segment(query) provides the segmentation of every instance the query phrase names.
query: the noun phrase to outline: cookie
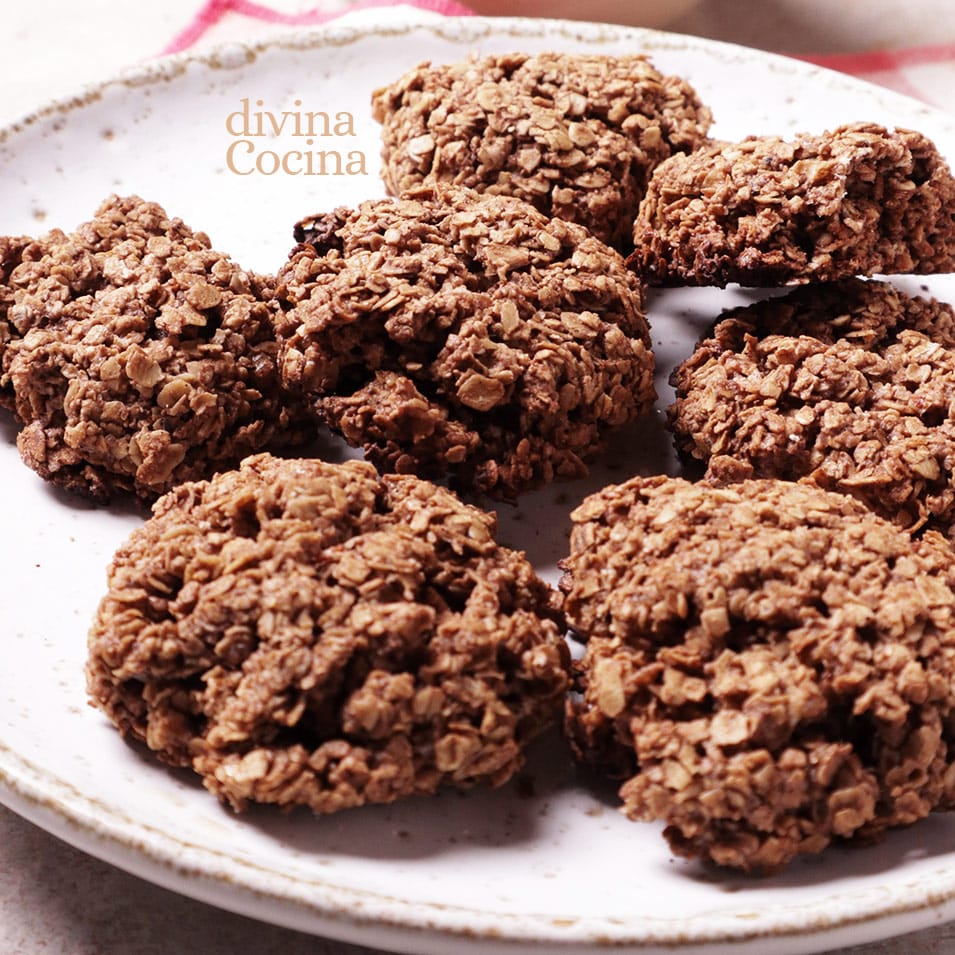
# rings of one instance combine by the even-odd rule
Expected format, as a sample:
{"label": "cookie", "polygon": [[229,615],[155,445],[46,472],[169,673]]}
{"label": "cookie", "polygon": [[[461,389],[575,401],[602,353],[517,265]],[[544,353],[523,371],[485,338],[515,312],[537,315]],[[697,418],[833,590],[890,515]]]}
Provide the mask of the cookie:
{"label": "cookie", "polygon": [[383,126],[383,178],[390,193],[396,195],[424,184],[447,183],[525,199],[546,215],[580,223],[602,240],[621,249],[629,247],[632,223],[653,167],[673,153],[690,150],[704,142],[712,116],[685,79],[660,74],[645,57],[544,53],[535,55],[514,53],[444,65],[422,64],[373,96],[374,116]]}
{"label": "cookie", "polygon": [[633,228],[634,250],[628,264],[651,285],[727,285],[773,286],[828,281],[875,274],[955,272],[955,178],[932,142],[918,132],[857,122],[817,136],[802,133],[789,142],[778,137],[750,137],[738,143],[715,142],[687,155],[677,155],[661,164],[654,173]]}
{"label": "cookie", "polygon": [[0,406],[12,410],[15,402],[12,388],[4,374],[6,349],[10,342],[21,337],[22,331],[16,325],[16,313],[11,313],[11,308],[15,305],[16,294],[10,278],[21,263],[27,250],[34,244],[34,240],[27,236],[0,236]]}
{"label": "cookie", "polygon": [[16,414],[23,424],[17,443],[24,462],[52,483],[102,500],[129,492],[149,502],[181,481],[209,476],[270,443],[296,440],[294,421],[281,388],[271,311],[263,299],[262,280],[211,248],[208,238],[167,215],[159,205],[134,197],[111,197],[101,205],[94,218],[69,235],[56,230],[25,249],[3,292],[13,299],[7,310],[8,341],[4,347],[2,385],[13,390]]}
{"label": "cookie", "polygon": [[181,485],[156,503],[152,517],[118,550],[109,571],[109,586],[90,632],[87,673],[90,696],[126,737],[145,744],[161,761],[195,770],[207,788],[238,811],[253,802],[309,807],[318,814],[435,791],[440,787],[504,783],[522,764],[524,743],[558,717],[567,679],[568,653],[551,593],[522,555],[495,543],[495,516],[463,504],[448,491],[412,476],[378,477],[372,465],[353,461],[340,465],[261,454],[208,481]]}
{"label": "cookie", "polygon": [[277,297],[285,311],[277,325],[284,383],[303,396],[316,416],[364,452],[381,470],[449,478],[460,488],[507,498],[559,477],[579,477],[613,430],[648,409],[654,400],[653,359],[640,288],[619,255],[575,224],[549,219],[521,200],[456,188],[426,189],[398,200],[375,200],[300,222],[296,234],[301,241],[278,276]]}
{"label": "cookie", "polygon": [[810,480],[823,487],[852,494],[881,515],[911,529],[927,526],[951,535],[955,519],[955,426],[949,410],[955,383],[955,312],[950,305],[906,295],[887,283],[852,279],[824,286],[805,286],[787,295],[728,313],[696,350],[673,374],[677,402],[667,412],[681,454],[707,462],[710,475],[726,481],[748,476]]}
{"label": "cookie", "polygon": [[623,781],[620,791],[624,813],[636,820],[661,820],[674,853],[762,874],[777,870],[802,853],[817,853],[834,842],[865,842],[955,804],[955,577],[951,549],[937,533],[916,540],[849,497],[807,485],[757,479],[724,488],[674,478],[638,478],[592,495],[574,512],[570,554],[561,586],[568,622],[588,644],[577,675],[580,693],[567,703],[567,729],[580,760]]}

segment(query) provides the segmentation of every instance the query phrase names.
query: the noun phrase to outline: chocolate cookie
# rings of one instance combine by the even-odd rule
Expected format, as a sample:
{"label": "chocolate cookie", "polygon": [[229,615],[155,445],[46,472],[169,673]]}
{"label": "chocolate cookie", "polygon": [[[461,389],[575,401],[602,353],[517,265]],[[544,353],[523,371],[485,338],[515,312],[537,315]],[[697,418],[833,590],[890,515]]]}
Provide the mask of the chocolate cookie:
{"label": "chocolate cookie", "polygon": [[950,546],[934,532],[917,541],[851,498],[807,485],[760,479],[722,488],[661,477],[638,478],[592,495],[576,511],[563,588],[568,622],[588,643],[579,670],[579,694],[567,706],[568,732],[581,760],[620,779],[624,812],[635,820],[662,820],[673,852],[747,870],[771,873],[801,853],[816,853],[837,840],[867,841],[955,804],[955,573]]}
{"label": "chocolate cookie", "polygon": [[653,167],[676,151],[692,150],[703,143],[712,117],[689,84],[679,77],[661,75],[645,57],[545,53],[534,55],[514,53],[446,65],[423,64],[373,95],[374,116],[383,126],[383,175],[388,191],[395,195],[424,184],[454,183],[486,192],[518,196],[546,214],[582,224],[603,241],[621,248],[629,247],[632,223]]}
{"label": "chocolate cookie", "polygon": [[316,460],[281,460],[262,453],[207,482],[183,484],[157,502],[151,519],[117,552],[89,639],[88,688],[93,702],[130,738],[145,743],[161,760],[196,771],[207,788],[238,811],[251,802],[307,806],[319,814],[434,791],[441,785],[503,784],[521,765],[526,741],[558,717],[567,682],[568,655],[550,589],[534,574],[525,556],[495,543],[495,516],[461,503],[450,492],[412,476],[379,477],[368,463],[327,464]]}
{"label": "chocolate cookie", "polygon": [[725,285],[730,282],[760,287],[835,280],[856,275],[955,272],[955,178],[931,141],[917,132],[857,122],[817,136],[802,134],[790,142],[777,137],[750,137],[739,143],[712,143],[688,155],[677,155],[657,167],[633,228],[634,250],[628,262],[650,285]]}
{"label": "chocolate cookie", "polygon": [[75,233],[52,232],[24,249],[3,290],[8,299],[2,385],[14,391],[16,413],[24,425],[17,442],[24,461],[47,480],[102,500],[124,491],[150,501],[181,481],[208,476],[273,441],[295,438],[281,386],[270,307],[263,301],[262,279],[242,270],[224,254],[211,249],[208,237],[169,217],[160,206],[136,197],[112,197]]}
{"label": "chocolate cookie", "polygon": [[16,302],[16,293],[11,281],[12,275],[21,263],[27,250],[35,244],[33,238],[26,236],[0,236],[0,406],[12,410],[15,402],[12,388],[4,372],[6,364],[6,351],[10,342],[21,337],[22,331],[17,326],[17,310],[11,311]]}
{"label": "chocolate cookie", "polygon": [[728,313],[672,377],[678,399],[668,412],[680,452],[708,463],[711,476],[726,480],[749,476],[809,479],[821,486],[854,495],[883,516],[912,529],[927,525],[950,535],[955,524],[955,428],[950,409],[955,380],[955,312],[948,304],[907,296],[887,283],[853,279],[827,286],[811,286]]}
{"label": "chocolate cookie", "polygon": [[398,200],[376,200],[301,222],[296,233],[301,242],[278,277],[277,295],[286,311],[276,327],[283,349],[282,375],[289,389],[304,394],[315,413],[383,470],[449,477],[459,486],[506,498],[558,477],[580,476],[611,430],[651,407],[654,398],[653,361],[640,288],[619,255],[576,225],[548,218],[518,199],[445,188],[421,191]]}

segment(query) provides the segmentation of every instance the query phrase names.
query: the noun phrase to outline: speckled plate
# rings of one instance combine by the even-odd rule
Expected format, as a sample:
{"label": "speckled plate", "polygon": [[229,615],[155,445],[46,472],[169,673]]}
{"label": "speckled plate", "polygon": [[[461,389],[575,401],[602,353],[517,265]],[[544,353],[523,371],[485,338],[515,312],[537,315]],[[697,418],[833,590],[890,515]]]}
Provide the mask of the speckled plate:
{"label": "speckled plate", "polygon": [[[831,850],[766,881],[751,880],[671,858],[657,826],[630,823],[616,812],[613,792],[589,789],[575,774],[559,739],[541,740],[518,786],[355,811],[328,818],[256,810],[240,818],[223,809],[189,775],[164,768],[122,741],[101,715],[85,705],[83,672],[86,629],[104,585],[104,569],[115,548],[141,518],[132,511],[95,509],[50,489],[19,463],[10,417],[0,419],[3,663],[0,669],[0,798],[17,811],[74,844],[157,883],[233,910],[311,932],[417,953],[544,951],[808,952],[888,936],[955,916],[955,818],[934,817],[867,850]],[[541,50],[646,51],[663,70],[684,73],[715,110],[717,135],[814,130],[857,119],[919,127],[955,158],[955,122],[905,98],[803,64],[733,47],[684,37],[613,27],[541,21],[465,19],[331,29],[276,42],[155,63],[55,104],[0,132],[0,230],[15,234],[76,225],[111,191],[136,192],[161,202],[251,268],[275,270],[291,245],[290,226],[299,216],[379,194],[377,128],[369,114],[369,92],[423,59],[454,60],[474,51]],[[578,499],[603,483],[675,467],[659,413],[624,434],[590,479],[544,490],[501,512],[503,537],[527,550],[539,569],[552,578],[566,542],[567,513]],[[696,290],[653,295],[650,311],[661,371],[661,408],[670,398],[665,377],[713,315],[746,299],[739,291]],[[329,113],[329,135],[294,135],[294,115]],[[947,277],[906,284],[955,301],[955,283]],[[293,115],[280,134],[256,136],[258,119],[286,112]],[[308,152],[326,152],[326,175],[306,174]]]}

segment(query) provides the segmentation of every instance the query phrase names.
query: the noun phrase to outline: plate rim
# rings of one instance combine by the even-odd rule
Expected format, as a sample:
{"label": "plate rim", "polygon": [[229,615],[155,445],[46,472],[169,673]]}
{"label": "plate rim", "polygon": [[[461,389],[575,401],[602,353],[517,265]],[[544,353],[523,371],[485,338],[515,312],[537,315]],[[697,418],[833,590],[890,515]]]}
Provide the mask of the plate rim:
{"label": "plate rim", "polygon": [[[449,942],[459,949],[490,954],[526,951],[529,946],[544,944],[563,955],[587,955],[607,948],[621,953],[706,955],[730,945],[732,953],[762,953],[765,942],[798,941],[788,952],[815,952],[887,939],[925,926],[922,913],[945,913],[939,923],[955,918],[955,874],[950,892],[937,894],[927,885],[920,903],[870,904],[842,917],[810,921],[823,900],[795,906],[791,911],[792,928],[749,928],[742,923],[737,931],[703,934],[698,931],[665,931],[637,935],[606,932],[619,927],[611,918],[581,917],[563,921],[543,913],[505,913],[440,903],[422,903],[342,886],[328,880],[302,879],[253,865],[249,860],[227,856],[229,867],[264,873],[296,889],[317,888],[342,898],[326,905],[274,889],[243,883],[198,862],[183,862],[183,852],[214,858],[226,858],[222,852],[182,841],[168,832],[129,820],[140,832],[139,837],[129,836],[96,815],[96,800],[68,782],[40,770],[0,741],[0,804],[54,836],[92,856],[178,894],[239,914],[313,935],[328,933],[330,938],[420,955],[446,955]],[[522,931],[476,930],[473,925],[443,918],[424,922],[413,913],[426,907],[436,915],[492,918],[497,922],[527,923]],[[348,904],[370,900],[401,909],[412,917],[378,912],[361,917]],[[60,786],[75,797],[69,813],[50,790]],[[3,757],[20,763],[21,775],[16,778],[4,771]],[[686,925],[686,919],[659,919],[663,927]],[[855,892],[862,899],[880,894],[874,887]],[[567,930],[579,922],[584,932],[568,936]],[[156,845],[142,837],[146,831],[162,840]],[[116,812],[109,812],[106,821],[116,823]],[[884,923],[898,923],[888,932]],[[741,917],[722,915],[723,921]]]}
{"label": "plate rim", "polygon": [[[840,943],[870,941],[928,925],[927,914],[955,919],[955,869],[944,887],[920,883],[920,895],[894,905],[871,905],[827,920],[811,913],[822,901],[802,904],[793,909],[785,924],[762,929],[740,924],[716,934],[687,919],[660,919],[657,928],[628,924],[626,932],[602,919],[589,916],[573,920],[583,926],[569,936],[567,925],[555,926],[553,915],[497,912],[438,903],[416,902],[315,879],[307,883],[326,894],[309,900],[230,877],[214,866],[182,863],[183,850],[204,858],[224,856],[220,851],[186,843],[171,833],[126,820],[141,830],[138,839],[119,823],[113,810],[98,816],[94,799],[65,780],[32,764],[0,738],[0,803],[85,852],[171,890],[229,910],[313,934],[323,934],[357,943],[393,947],[398,940],[406,951],[444,952],[447,944],[490,951],[512,951],[533,944],[553,945],[563,953],[595,951],[604,947],[643,953],[659,951],[708,952],[724,944],[740,951],[768,941],[797,943],[787,951],[817,951],[838,941],[837,935],[852,930],[855,936]],[[537,18],[449,17],[438,19],[423,14],[400,22],[363,23],[359,14],[348,25],[337,22],[278,34],[252,43],[231,41],[196,51],[186,51],[145,62],[85,85],[76,92],[40,104],[0,128],[0,148],[5,149],[43,120],[85,108],[119,85],[134,89],[178,80],[194,67],[227,70],[252,66],[259,54],[281,49],[307,51],[356,44],[368,37],[395,39],[421,30],[454,42],[474,42],[491,35],[575,40],[595,45],[628,37],[652,58],[658,50],[689,49],[724,60],[728,57],[771,67],[802,78],[820,77],[845,89],[877,97],[880,106],[917,113],[955,138],[955,117],[938,108],[861,79],[802,60],[736,44],[653,29],[595,22]],[[255,867],[246,860],[230,855],[229,867],[262,872],[287,885],[303,887],[302,878]],[[360,899],[398,910],[388,914],[380,910],[362,917],[347,907]],[[456,921],[455,915],[484,921],[482,928]],[[886,932],[886,922],[914,922]]]}
{"label": "plate rim", "polygon": [[703,52],[719,51],[725,56],[764,60],[776,68],[798,74],[826,76],[846,87],[855,87],[882,100],[891,107],[893,101],[945,125],[955,134],[955,116],[943,109],[878,84],[812,62],[807,59],[720,40],[650,28],[593,21],[553,18],[470,16],[436,16],[418,8],[399,4],[398,9],[409,12],[409,17],[399,22],[375,23],[368,15],[374,16],[375,9],[343,14],[351,23],[332,22],[284,31],[253,42],[230,40],[197,50],[186,50],[137,63],[97,80],[80,85],[76,91],[45,100],[0,125],[0,146],[35,123],[50,116],[70,112],[92,103],[113,86],[140,87],[174,80],[196,64],[226,70],[250,65],[258,55],[276,47],[305,51],[326,46],[347,46],[370,34],[395,38],[416,30],[426,30],[441,38],[459,40],[464,33],[476,40],[488,35],[505,33],[514,37],[552,35],[588,42],[615,41],[625,34],[647,46],[641,53],[675,46],[696,47]]}

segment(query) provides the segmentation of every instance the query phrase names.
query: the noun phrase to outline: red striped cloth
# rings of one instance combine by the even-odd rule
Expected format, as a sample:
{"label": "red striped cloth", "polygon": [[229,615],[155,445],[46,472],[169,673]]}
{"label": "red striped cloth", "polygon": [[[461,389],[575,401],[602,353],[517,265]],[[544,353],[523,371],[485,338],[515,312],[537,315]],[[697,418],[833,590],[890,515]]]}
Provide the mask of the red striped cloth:
{"label": "red striped cloth", "polygon": [[[206,0],[191,22],[175,36],[163,51],[164,54],[181,52],[195,45],[212,28],[225,18],[235,16],[270,24],[291,26],[323,24],[347,13],[370,8],[394,6],[396,0],[360,0],[356,3],[351,3],[345,8],[334,10],[319,7],[296,13],[283,12],[249,0]],[[457,16],[472,15],[472,11],[453,0],[400,0],[405,4],[439,14]]]}
{"label": "red striped cloth", "polygon": [[[955,86],[955,44],[889,49],[858,53],[798,57],[815,64],[847,73],[947,109],[952,109],[948,91]],[[338,5],[331,8],[327,0],[314,0],[320,5],[300,12],[286,12],[252,0],[206,0],[193,18],[167,45],[162,53],[175,53],[194,47],[214,28],[213,40],[226,26],[233,35],[244,20],[250,27],[256,22],[274,28],[323,24],[353,11],[395,6],[396,0],[338,0]],[[455,0],[397,0],[403,4],[443,15],[462,16],[472,15],[473,11]]]}
{"label": "red striped cloth", "polygon": [[[955,86],[955,43],[906,48],[877,50],[858,53],[814,56],[803,56],[799,58],[827,68],[850,74],[950,110],[954,107],[948,97],[948,90]],[[935,69],[950,71],[948,83],[937,81],[925,82]]]}

